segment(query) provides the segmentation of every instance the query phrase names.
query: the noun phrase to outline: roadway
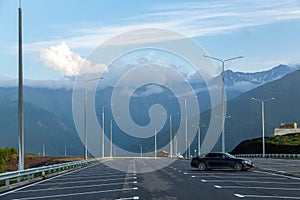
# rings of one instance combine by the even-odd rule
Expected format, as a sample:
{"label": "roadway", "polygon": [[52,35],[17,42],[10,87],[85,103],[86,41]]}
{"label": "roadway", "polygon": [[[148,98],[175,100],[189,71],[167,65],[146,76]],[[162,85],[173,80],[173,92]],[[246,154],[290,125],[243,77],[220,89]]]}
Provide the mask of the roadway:
{"label": "roadway", "polygon": [[[147,173],[138,173],[140,168],[150,166],[158,160],[123,160],[122,163],[128,166],[128,170],[124,172],[108,167],[105,164],[101,163],[67,173],[1,194],[0,195],[0,200],[11,199],[18,199],[22,200],[33,199],[129,199],[195,199],[199,200],[232,199],[300,199],[300,178],[282,175],[257,169],[252,169],[247,171],[237,172],[230,170],[217,170],[201,172],[189,166],[189,161],[183,160],[179,160],[161,169]],[[164,159],[159,159],[159,162],[164,162]],[[110,164],[114,162],[121,162],[112,160]]]}

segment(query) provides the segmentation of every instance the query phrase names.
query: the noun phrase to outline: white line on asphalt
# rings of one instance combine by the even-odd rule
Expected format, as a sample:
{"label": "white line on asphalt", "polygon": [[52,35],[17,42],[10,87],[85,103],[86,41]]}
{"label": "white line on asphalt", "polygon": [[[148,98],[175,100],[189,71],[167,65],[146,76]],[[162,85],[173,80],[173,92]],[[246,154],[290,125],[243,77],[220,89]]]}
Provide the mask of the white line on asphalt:
{"label": "white line on asphalt", "polygon": [[78,178],[78,177],[80,178],[85,177],[83,178],[88,177],[103,176],[119,175],[125,175],[125,173],[102,173],[104,174],[100,173],[97,173],[89,175],[82,174],[79,173],[75,175],[74,173],[74,176],[72,175],[67,176],[66,178]]}
{"label": "white line on asphalt", "polygon": [[233,194],[236,196],[240,198],[243,198],[245,196],[238,194]]}
{"label": "white line on asphalt", "polygon": [[117,192],[133,190],[137,190],[138,189],[137,187],[133,187],[133,188],[114,189],[110,190],[100,191],[84,192],[80,193],[62,194],[54,195],[43,196],[35,197],[28,197],[24,198],[14,199],[12,200],[22,200],[37,199],[54,198],[62,197],[75,196],[82,195],[97,194],[102,193]]}
{"label": "white line on asphalt", "polygon": [[201,179],[202,182],[220,182],[224,183],[225,182],[240,183],[251,183],[266,184],[276,184],[291,185],[300,185],[300,182],[278,182],[262,181],[245,181],[229,180],[209,180]]}
{"label": "white line on asphalt", "polygon": [[98,164],[89,166],[75,170],[61,174],[62,175],[58,175],[47,179],[40,181],[27,185],[23,187],[18,188],[4,193],[0,194],[0,196],[4,196],[11,193],[27,188],[35,185],[43,183],[56,178],[67,175],[68,174],[69,174],[80,171],[84,169],[90,168],[96,166],[96,165],[100,165],[101,163]]}
{"label": "white line on asphalt", "polygon": [[264,187],[260,187],[244,186],[226,186],[214,185],[215,188],[222,189],[228,189],[237,188],[256,189],[271,190],[276,190],[291,191],[297,191],[300,189],[298,188],[276,188]]}
{"label": "white line on asphalt", "polygon": [[300,197],[284,196],[271,196],[257,195],[253,195],[237,194],[233,194],[237,197],[244,198],[265,198],[280,199],[300,199]]}
{"label": "white line on asphalt", "polygon": [[132,197],[124,198],[116,199],[117,200],[139,200],[139,196],[136,196]]}
{"label": "white line on asphalt", "polygon": [[[109,183],[103,184],[87,185],[71,186],[55,188],[40,189],[30,190],[25,190],[14,192],[17,193],[34,192],[48,191],[59,190],[66,189],[83,188],[98,187],[105,186],[122,185],[123,185],[123,182],[119,183]],[[130,182],[136,184],[138,182],[134,181],[132,181],[134,182]]]}
{"label": "white line on asphalt", "polygon": [[258,173],[268,174],[269,175],[282,177],[291,179],[300,180],[300,178],[296,177],[288,176],[285,175],[272,173],[259,171],[254,171]]}
{"label": "white line on asphalt", "polygon": [[[226,181],[234,181],[238,179],[259,179],[256,177],[226,177]],[[262,179],[267,180],[276,180],[280,181],[285,180],[288,178],[282,177],[265,177]],[[191,176],[192,177],[207,178],[218,178],[222,179],[225,177],[219,176],[193,176],[195,175]]]}
{"label": "white line on asphalt", "polygon": [[[125,177],[125,174],[118,174],[120,175],[116,174],[118,175],[107,175],[103,176],[95,175],[91,178],[88,179],[99,179],[109,177]],[[80,179],[82,180],[83,178],[86,179],[86,177],[68,177],[64,178],[56,179],[59,181],[69,180],[76,179]]]}
{"label": "white line on asphalt", "polygon": [[99,182],[111,181],[118,180],[131,179],[135,179],[135,177],[128,177],[124,178],[120,178],[106,179],[92,180],[88,181],[90,180],[74,181],[66,182],[62,182],[56,183],[58,182],[51,183],[41,184],[42,186],[53,185],[61,185],[77,183],[84,183]]}

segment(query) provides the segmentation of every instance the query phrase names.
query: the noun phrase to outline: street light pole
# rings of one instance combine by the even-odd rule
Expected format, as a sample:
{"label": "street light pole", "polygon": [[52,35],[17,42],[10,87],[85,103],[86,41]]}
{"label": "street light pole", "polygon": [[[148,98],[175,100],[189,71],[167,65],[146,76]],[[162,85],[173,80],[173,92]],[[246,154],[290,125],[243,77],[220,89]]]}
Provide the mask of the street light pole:
{"label": "street light pole", "polygon": [[[187,101],[188,100],[184,99],[185,111],[185,145],[186,149],[185,147],[186,151],[188,148],[188,137],[187,134],[188,136],[187,129],[188,129],[187,126]],[[185,155],[186,159],[187,159],[187,152]]]}
{"label": "street light pole", "polygon": [[84,128],[85,132],[84,137],[84,142],[85,150],[84,159],[87,160],[88,155],[87,157],[88,152],[87,145],[87,89],[85,89],[85,102],[84,113],[85,119]]}
{"label": "street light pole", "polygon": [[104,153],[104,107],[102,107],[102,157],[103,159],[105,154]]}
{"label": "street light pole", "polygon": [[173,148],[172,141],[172,117],[170,114],[169,118],[170,126],[170,158],[172,158],[173,151],[172,148]]}
{"label": "street light pole", "polygon": [[265,102],[270,101],[276,98],[272,98],[264,100],[259,99],[255,98],[251,98],[251,99],[256,101],[261,102],[261,106],[262,120],[262,153],[264,158],[265,156],[265,127],[264,120],[265,122],[264,117],[264,106]]}
{"label": "street light pole", "polygon": [[156,136],[157,132],[156,134],[156,127],[155,129],[154,136],[155,142],[154,146],[155,150],[155,160],[157,157],[157,145]]}
{"label": "street light pole", "polygon": [[[87,90],[85,87],[85,97],[84,114],[84,119],[85,117],[84,122],[84,147],[85,151],[84,154],[84,159],[87,160],[88,158],[88,139],[87,122]],[[96,78],[87,80],[85,81],[86,83],[92,81],[103,79],[101,76],[100,78]]]}
{"label": "street light pole", "polygon": [[217,58],[205,55],[202,56],[215,60],[220,61],[222,64],[222,151],[224,154],[225,150],[225,127],[224,129],[225,121],[225,117],[226,113],[225,106],[225,79],[224,74],[225,62],[238,59],[243,58],[243,56],[235,57],[224,60]]}
{"label": "street light pole", "polygon": [[21,0],[19,2],[18,14],[19,24],[18,40],[19,38],[19,58],[18,62],[19,66],[19,73],[18,77],[19,81],[18,90],[19,88],[18,95],[18,115],[19,135],[19,139],[18,144],[19,142],[18,155],[18,170],[24,170],[24,127],[23,108],[23,66],[22,39],[22,15]]}
{"label": "street light pole", "polygon": [[110,157],[112,157],[112,121],[111,119],[110,126]]}
{"label": "street light pole", "polygon": [[142,154],[142,144],[139,144],[140,148],[140,157],[142,158],[143,157]]}
{"label": "street light pole", "polygon": [[198,155],[202,154],[200,153],[201,143],[201,138],[200,140],[201,136],[201,132],[200,131],[201,127],[205,127],[207,125],[203,124],[204,125],[197,125],[199,126],[191,125],[198,128]]}

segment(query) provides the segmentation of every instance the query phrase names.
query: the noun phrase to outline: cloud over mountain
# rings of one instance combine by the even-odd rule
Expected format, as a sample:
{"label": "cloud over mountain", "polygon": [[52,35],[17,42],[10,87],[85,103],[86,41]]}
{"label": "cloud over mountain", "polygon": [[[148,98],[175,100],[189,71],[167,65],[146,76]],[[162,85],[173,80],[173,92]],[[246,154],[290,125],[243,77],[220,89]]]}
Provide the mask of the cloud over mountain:
{"label": "cloud over mountain", "polygon": [[40,52],[40,59],[46,67],[58,72],[65,76],[76,76],[80,74],[87,73],[96,73],[103,72],[107,70],[107,66],[104,65],[100,63],[95,65],[95,67],[91,65],[90,61],[83,58],[78,54],[72,51],[69,47],[65,42],[60,43],[62,44],[55,45],[48,48],[41,49]]}

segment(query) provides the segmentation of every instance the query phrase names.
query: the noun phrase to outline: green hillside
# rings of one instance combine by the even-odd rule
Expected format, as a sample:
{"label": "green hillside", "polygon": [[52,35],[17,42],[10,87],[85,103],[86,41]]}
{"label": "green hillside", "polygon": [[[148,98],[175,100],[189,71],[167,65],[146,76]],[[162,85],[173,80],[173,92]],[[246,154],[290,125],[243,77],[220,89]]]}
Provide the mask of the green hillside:
{"label": "green hillside", "polygon": [[17,153],[17,152],[15,148],[0,148],[0,173],[5,172],[6,162],[9,159],[11,159],[12,155]]}
{"label": "green hillside", "polygon": [[[300,133],[298,134],[292,134],[281,136],[274,136],[265,138],[265,150],[267,154],[300,154]],[[261,154],[262,152],[262,139],[260,138],[255,138],[257,139],[246,140],[242,142],[233,149],[232,154]]]}

